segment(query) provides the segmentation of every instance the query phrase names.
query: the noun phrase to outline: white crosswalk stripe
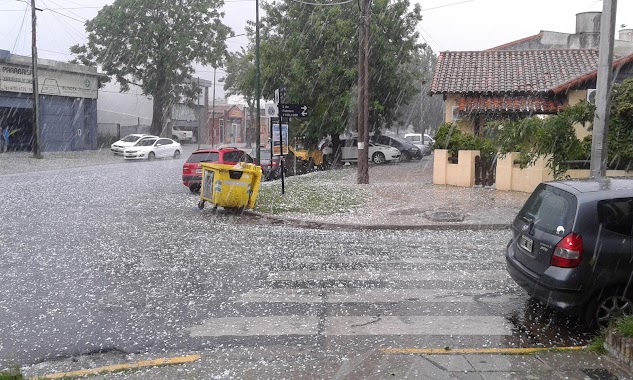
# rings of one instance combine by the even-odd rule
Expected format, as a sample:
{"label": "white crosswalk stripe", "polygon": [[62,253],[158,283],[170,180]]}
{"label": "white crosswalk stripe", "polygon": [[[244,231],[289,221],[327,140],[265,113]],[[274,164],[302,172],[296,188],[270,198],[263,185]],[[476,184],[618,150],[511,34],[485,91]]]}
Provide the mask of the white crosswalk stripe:
{"label": "white crosswalk stripe", "polygon": [[[446,247],[427,248],[404,254],[351,255],[332,253],[324,256],[318,252],[294,257],[268,273],[261,287],[248,290],[231,299],[236,310],[249,310],[247,316],[210,318],[188,329],[192,337],[235,337],[306,336],[352,337],[373,336],[390,337],[411,336],[459,336],[504,337],[512,334],[512,326],[504,317],[491,315],[490,305],[510,302],[515,295],[508,290],[512,283],[505,269],[501,245],[493,245],[494,253],[490,248],[479,250],[474,247],[463,255]],[[301,310],[294,316],[292,310]]]}
{"label": "white crosswalk stripe", "polygon": [[[381,316],[377,317],[367,316],[343,316],[339,317],[325,317],[325,336],[347,336],[406,335],[420,336],[431,335],[458,335],[462,336],[479,335],[511,335],[511,329],[507,322],[501,317],[489,316],[455,316],[448,318],[439,318],[435,316]],[[233,317],[209,319],[202,324],[189,329],[190,335],[198,337],[241,336],[307,335],[313,335],[318,332],[319,318],[311,316],[263,316],[261,317]]]}
{"label": "white crosswalk stripe", "polygon": [[468,269],[446,271],[446,270],[378,270],[366,269],[368,270],[302,270],[275,272],[269,273],[269,280],[274,281],[327,281],[331,280],[344,281],[370,281],[374,280],[423,281],[448,281],[452,282],[463,281],[466,276],[480,280],[486,280],[501,281],[509,279],[507,272],[500,270],[466,270]]}
{"label": "white crosswalk stripe", "polygon": [[410,301],[436,303],[468,303],[475,302],[475,298],[488,295],[491,291],[473,289],[459,290],[437,289],[417,289],[413,288],[401,289],[374,288],[370,289],[329,289],[324,291],[319,289],[301,289],[273,288],[271,289],[258,289],[252,290],[240,296],[238,301],[245,302],[297,303],[377,303]]}

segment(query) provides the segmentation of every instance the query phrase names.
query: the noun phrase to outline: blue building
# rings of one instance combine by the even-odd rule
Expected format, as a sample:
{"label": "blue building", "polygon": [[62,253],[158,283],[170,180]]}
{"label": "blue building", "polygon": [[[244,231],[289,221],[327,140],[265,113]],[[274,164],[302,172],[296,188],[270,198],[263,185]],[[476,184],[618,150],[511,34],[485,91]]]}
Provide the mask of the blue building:
{"label": "blue building", "polygon": [[[39,143],[42,151],[73,151],[97,149],[97,102],[99,83],[99,75],[96,68],[56,61],[40,59],[38,63],[38,71],[40,131]],[[9,129],[12,133],[9,142],[9,150],[30,150],[34,132],[33,121],[33,97],[31,57],[15,55],[5,50],[0,50],[0,127]]]}

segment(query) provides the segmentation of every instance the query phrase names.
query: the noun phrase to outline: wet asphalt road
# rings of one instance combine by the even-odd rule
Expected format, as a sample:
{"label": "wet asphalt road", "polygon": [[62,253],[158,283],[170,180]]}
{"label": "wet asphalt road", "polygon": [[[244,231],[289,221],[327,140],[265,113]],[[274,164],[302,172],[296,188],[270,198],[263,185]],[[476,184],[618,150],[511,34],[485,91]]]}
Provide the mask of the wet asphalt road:
{"label": "wet asphalt road", "polygon": [[74,168],[0,176],[0,193],[3,197],[0,224],[0,368],[98,352],[161,352],[240,347],[283,345],[292,349],[311,350],[317,355],[338,355],[378,347],[503,347],[569,345],[584,343],[586,338],[574,321],[531,304],[523,292],[505,275],[503,253],[509,231],[328,231],[266,225],[243,217],[211,213],[211,209],[197,210],[197,199],[179,182],[183,159],[148,162],[117,162],[94,167]]}

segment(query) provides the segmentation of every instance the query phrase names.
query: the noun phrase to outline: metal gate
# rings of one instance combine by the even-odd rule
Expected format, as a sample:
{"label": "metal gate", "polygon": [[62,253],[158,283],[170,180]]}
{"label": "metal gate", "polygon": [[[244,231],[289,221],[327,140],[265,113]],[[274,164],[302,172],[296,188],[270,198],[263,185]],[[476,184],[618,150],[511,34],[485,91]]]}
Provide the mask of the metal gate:
{"label": "metal gate", "polygon": [[478,156],[475,157],[475,185],[486,186],[492,186],[495,184],[496,174],[496,166],[497,162],[496,155],[491,158],[484,157]]}

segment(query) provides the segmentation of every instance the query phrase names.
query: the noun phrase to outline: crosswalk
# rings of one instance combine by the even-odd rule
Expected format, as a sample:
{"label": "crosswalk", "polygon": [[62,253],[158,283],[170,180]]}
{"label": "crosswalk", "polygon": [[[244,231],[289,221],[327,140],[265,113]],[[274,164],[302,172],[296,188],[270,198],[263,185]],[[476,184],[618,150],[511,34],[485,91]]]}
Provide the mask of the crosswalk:
{"label": "crosswalk", "polygon": [[[187,329],[192,338],[320,336],[341,339],[348,337],[388,337],[396,340],[400,337],[481,337],[487,341],[495,337],[499,339],[512,334],[513,326],[495,306],[509,304],[515,301],[521,294],[506,273],[504,260],[505,236],[491,234],[493,241],[484,246],[472,248],[467,255],[456,254],[445,247],[430,249],[408,250],[405,254],[393,253],[378,255],[360,254],[320,255],[316,252],[303,257],[295,256],[281,265],[272,265],[259,286],[245,291],[231,298],[233,310],[239,311],[229,316],[208,318]],[[251,311],[238,317],[240,307]],[[253,315],[252,310],[260,310],[259,315]],[[281,310],[285,310],[284,315],[275,315]]]}

